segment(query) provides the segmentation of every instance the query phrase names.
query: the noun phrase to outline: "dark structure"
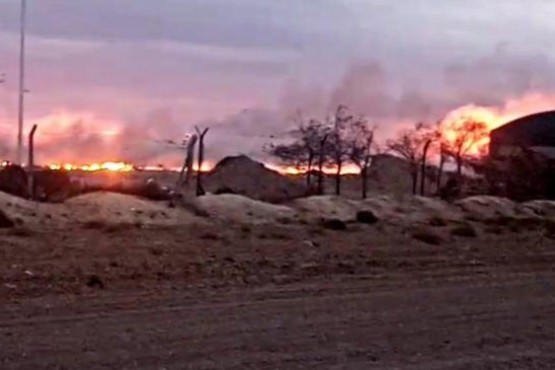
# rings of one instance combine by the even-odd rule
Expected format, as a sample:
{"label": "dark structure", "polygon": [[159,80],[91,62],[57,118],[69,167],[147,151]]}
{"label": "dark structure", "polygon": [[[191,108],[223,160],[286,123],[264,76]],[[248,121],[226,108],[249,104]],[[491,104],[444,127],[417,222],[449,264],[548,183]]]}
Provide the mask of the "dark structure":
{"label": "dark structure", "polygon": [[[61,202],[67,198],[71,189],[71,183],[69,174],[67,172],[47,169],[35,169],[34,174],[34,192],[36,200],[48,202]],[[28,181],[28,173],[23,167],[10,164],[0,169],[0,191],[24,198],[31,198],[31,194],[29,194]]]}
{"label": "dark structure", "polygon": [[555,111],[548,111],[527,116],[508,123],[492,131],[490,135],[491,139],[490,146],[490,164],[488,174],[489,179],[494,188],[491,192],[519,200],[523,200],[543,198],[555,199]]}

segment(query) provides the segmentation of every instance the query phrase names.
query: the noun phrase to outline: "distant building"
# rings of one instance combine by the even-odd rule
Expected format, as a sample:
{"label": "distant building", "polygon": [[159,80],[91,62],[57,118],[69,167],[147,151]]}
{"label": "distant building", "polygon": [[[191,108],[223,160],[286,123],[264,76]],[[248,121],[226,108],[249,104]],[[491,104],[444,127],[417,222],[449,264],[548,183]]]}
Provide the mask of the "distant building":
{"label": "distant building", "polygon": [[543,198],[555,199],[555,111],[549,111],[523,117],[508,123],[492,131],[490,135],[490,158],[493,165],[489,176],[496,184],[500,194],[521,200]]}
{"label": "distant building", "polygon": [[554,160],[555,160],[555,111],[548,111],[527,116],[508,123],[492,131],[490,135],[491,140],[490,147],[490,155],[495,158],[499,158],[516,154],[522,150],[531,150]]}

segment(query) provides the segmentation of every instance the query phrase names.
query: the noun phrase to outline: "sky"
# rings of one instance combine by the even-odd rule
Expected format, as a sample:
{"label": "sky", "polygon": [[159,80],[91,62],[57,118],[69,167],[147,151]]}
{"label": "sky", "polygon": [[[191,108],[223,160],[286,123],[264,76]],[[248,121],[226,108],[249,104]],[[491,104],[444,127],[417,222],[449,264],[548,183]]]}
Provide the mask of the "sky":
{"label": "sky", "polygon": [[[26,124],[39,123],[37,155],[44,161],[85,161],[119,159],[137,162],[178,164],[180,152],[162,141],[180,140],[196,126],[211,126],[207,139],[208,158],[214,161],[226,155],[245,154],[264,159],[261,147],[273,137],[285,136],[292,126],[291,118],[298,110],[308,117],[325,117],[339,104],[346,104],[353,113],[363,115],[379,126],[382,137],[392,136],[399,127],[419,120],[438,121],[450,112],[467,107],[484,107],[498,112],[519,114],[552,107],[554,102],[555,2],[547,0],[321,0],[299,1],[269,0],[93,0],[28,0],[28,18]],[[0,74],[5,73],[5,82],[0,85],[0,155],[11,156],[15,135],[17,99],[19,0],[0,0]]]}

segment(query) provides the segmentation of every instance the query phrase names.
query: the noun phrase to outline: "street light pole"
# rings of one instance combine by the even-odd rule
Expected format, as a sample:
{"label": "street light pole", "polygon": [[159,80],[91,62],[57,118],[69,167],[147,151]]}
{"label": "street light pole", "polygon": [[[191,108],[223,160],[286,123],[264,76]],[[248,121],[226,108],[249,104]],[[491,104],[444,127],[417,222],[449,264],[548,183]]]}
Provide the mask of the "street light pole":
{"label": "street light pole", "polygon": [[25,64],[26,20],[26,6],[27,8],[26,0],[21,0],[20,35],[20,48],[19,71],[19,96],[18,119],[17,153],[16,154],[16,163],[21,165],[23,162],[23,134],[24,118],[25,89],[26,91],[25,82]]}

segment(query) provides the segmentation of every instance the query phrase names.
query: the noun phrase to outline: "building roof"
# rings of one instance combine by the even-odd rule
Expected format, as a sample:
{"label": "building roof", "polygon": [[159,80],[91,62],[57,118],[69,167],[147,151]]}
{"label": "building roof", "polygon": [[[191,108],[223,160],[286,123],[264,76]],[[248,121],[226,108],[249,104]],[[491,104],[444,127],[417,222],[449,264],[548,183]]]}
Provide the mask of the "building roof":
{"label": "building roof", "polygon": [[505,144],[544,147],[555,147],[555,111],[547,111],[523,117],[508,123],[492,131],[491,134],[492,141]]}

